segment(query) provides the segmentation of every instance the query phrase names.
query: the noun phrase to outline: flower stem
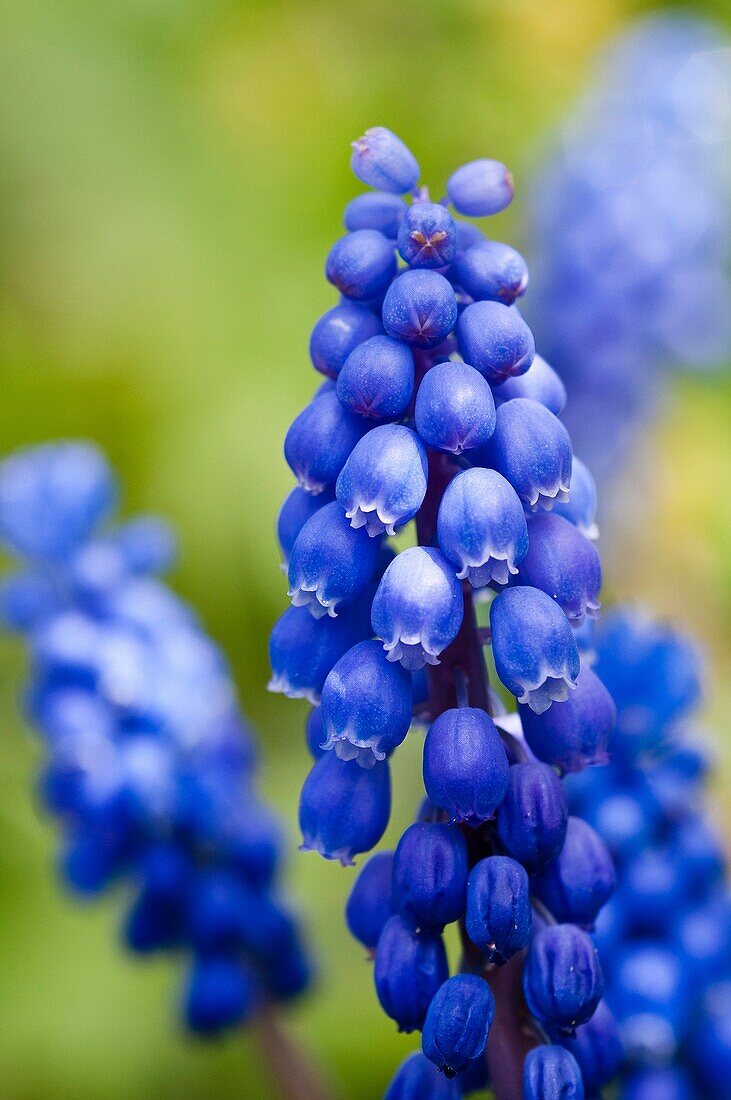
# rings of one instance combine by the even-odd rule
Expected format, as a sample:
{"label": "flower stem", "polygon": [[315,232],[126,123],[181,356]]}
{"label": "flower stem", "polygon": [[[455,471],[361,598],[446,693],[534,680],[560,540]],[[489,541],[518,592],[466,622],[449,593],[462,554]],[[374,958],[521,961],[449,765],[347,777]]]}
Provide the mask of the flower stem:
{"label": "flower stem", "polygon": [[276,1087],[276,1095],[283,1100],[336,1100],[336,1094],[329,1083],[325,1081],[292,1038],[283,1028],[275,1010],[266,1006],[257,1015],[252,1024],[252,1030],[262,1053],[264,1063]]}

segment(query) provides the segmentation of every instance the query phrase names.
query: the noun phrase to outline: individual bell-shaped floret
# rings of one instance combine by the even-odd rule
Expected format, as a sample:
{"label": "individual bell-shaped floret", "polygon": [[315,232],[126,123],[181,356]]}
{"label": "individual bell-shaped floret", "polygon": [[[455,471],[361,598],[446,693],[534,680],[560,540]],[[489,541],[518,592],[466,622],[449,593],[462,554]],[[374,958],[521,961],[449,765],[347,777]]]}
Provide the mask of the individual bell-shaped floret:
{"label": "individual bell-shaped floret", "polygon": [[486,955],[489,962],[502,965],[525,947],[531,935],[532,923],[529,877],[523,866],[512,858],[501,855],[494,855],[479,861],[470,872],[467,891],[466,930],[471,941]]}
{"label": "individual bell-shaped floret", "polygon": [[494,996],[488,983],[481,977],[471,974],[457,974],[446,981],[437,992],[429,1007],[423,1029],[422,1047],[424,1054],[450,1079],[468,1069],[472,1063],[484,1055],[488,1035],[495,1012]]}
{"label": "individual bell-shaped floret", "polygon": [[347,298],[368,303],[384,294],[396,272],[397,266],[393,243],[376,230],[362,229],[348,234],[338,240],[329,253],[326,265],[326,278]]}
{"label": "individual bell-shaped floret", "polygon": [[565,839],[568,815],[568,805],[565,791],[555,772],[545,764],[529,762],[510,766],[507,791],[498,812],[497,825],[499,839],[505,851],[530,871],[536,870],[559,854]]}
{"label": "individual bell-shaped floret", "polygon": [[371,618],[373,630],[384,643],[389,660],[401,662],[405,668],[415,672],[425,664],[439,664],[439,654],[454,640],[462,624],[463,604],[461,587],[448,561],[438,550],[420,546],[407,549],[398,555],[385,571],[373,600]]}
{"label": "individual bell-shaped floret", "polygon": [[617,1023],[605,1001],[601,1000],[590,1020],[578,1027],[574,1036],[563,1035],[559,1037],[560,1044],[572,1054],[580,1068],[586,1091],[591,1095],[597,1094],[617,1076],[624,1062],[624,1051]]}
{"label": "individual bell-shaped floret", "polygon": [[361,768],[355,760],[343,761],[335,753],[327,752],[314,764],[305,781],[300,797],[299,822],[303,837],[302,851],[318,851],[326,859],[338,860],[343,866],[352,865],[354,855],[371,850],[381,838],[387,826],[390,814],[391,796],[390,775],[387,761],[378,762],[370,769]]}
{"label": "individual bell-shaped floret", "polygon": [[530,1012],[551,1033],[573,1033],[577,1026],[589,1020],[602,997],[604,982],[598,954],[588,934],[572,924],[558,924],[544,927],[533,934],[526,958],[523,975],[523,990]]}
{"label": "individual bell-shaped floret", "polygon": [[400,225],[398,235],[398,249],[401,256],[411,267],[424,268],[440,268],[450,265],[456,252],[456,228],[453,218],[442,204],[419,201],[410,206]]}
{"label": "individual bell-shaped floret", "polygon": [[553,514],[539,514],[528,517],[529,549],[520,566],[520,579],[522,583],[543,590],[557,602],[569,620],[580,623],[586,614],[592,618],[597,617],[600,605],[599,596],[601,585],[601,560],[595,546],[569,521]]}
{"label": "individual bell-shaped floret", "polygon": [[494,398],[498,405],[514,398],[526,398],[534,400],[548,408],[554,415],[559,416],[565,406],[567,396],[565,386],[556,372],[540,355],[536,354],[529,369],[523,374],[508,379],[494,389]]}
{"label": "individual bell-shaped floret", "polygon": [[583,462],[574,455],[572,461],[571,484],[569,501],[555,503],[553,511],[575,525],[586,538],[594,540],[600,535],[596,523],[597,501],[597,492],[593,477]]}
{"label": "individual bell-shaped floret", "polygon": [[431,930],[416,933],[398,914],[387,920],[379,939],[375,955],[374,978],[378,998],[385,1013],[397,1023],[399,1031],[410,1032],[423,1027],[429,1005],[440,987],[448,977],[447,959],[441,935]]}
{"label": "individual bell-shaped floret", "polygon": [[336,378],[349,355],[361,343],[383,332],[380,320],[372,310],[346,299],[326,312],[317,322],[311,334],[309,350],[312,363],[319,372],[332,379]]}
{"label": "individual bell-shaped floret", "polygon": [[0,538],[12,552],[31,559],[59,561],[66,559],[91,535],[97,524],[113,507],[117,492],[114,474],[100,451],[91,444],[84,442],[59,442],[21,449],[0,463]]}
{"label": "individual bell-shaped floret", "polygon": [[414,366],[412,353],[406,344],[387,336],[376,336],[360,344],[348,357],[338,377],[336,391],[339,399],[345,407],[362,416],[377,420],[401,417],[408,408],[412,397],[414,382]]}
{"label": "individual bell-shaped floret", "polygon": [[437,530],[439,545],[456,570],[458,579],[468,579],[473,587],[479,588],[492,583],[506,585],[528,552],[528,535],[525,513],[517,494],[507,480],[496,471],[475,467],[458,473],[445,490],[439,508]]}
{"label": "individual bell-shaped floret", "polygon": [[412,269],[404,272],[394,279],[385,296],[382,313],[384,328],[387,334],[419,349],[429,349],[441,344],[453,329],[457,319],[457,305],[453,288],[444,276],[435,271],[420,269]]}
{"label": "individual bell-shaped floret", "polygon": [[524,259],[515,249],[503,243],[485,240],[462,252],[456,259],[450,277],[475,301],[496,301],[508,306],[525,293],[528,285],[528,270]]}
{"label": "individual bell-shaped floret", "polygon": [[523,1100],[584,1100],[585,1092],[581,1072],[575,1058],[563,1046],[541,1045],[528,1052],[525,1058],[523,1076]]}
{"label": "individual bell-shaped floret", "polygon": [[414,413],[416,428],[421,438],[432,448],[457,455],[476,447],[483,446],[489,439],[495,427],[495,405],[490,387],[480,373],[468,364],[450,361],[437,364],[428,371],[422,381],[417,394]]}
{"label": "individual bell-shaped floret", "polygon": [[529,398],[514,398],[497,407],[495,430],[487,445],[475,454],[475,462],[498,470],[510,483],[523,501],[533,509],[540,508],[550,510],[556,502],[567,502],[570,486],[572,455],[571,442],[566,428],[546,407]]}
{"label": "individual bell-shaped floret", "polygon": [[571,627],[560,607],[544,592],[533,587],[517,586],[506,590],[496,597],[490,608],[493,652],[497,673],[502,682],[517,698],[519,703],[527,704],[535,713],[540,714],[549,709],[553,702],[564,702],[575,688],[580,668],[579,653]]}
{"label": "individual bell-shaped floret", "polygon": [[357,178],[368,186],[396,194],[400,194],[413,190],[418,182],[420,171],[417,161],[404,143],[393,133],[385,127],[379,126],[368,129],[363,136],[352,143],[351,168]]}
{"label": "individual bell-shaped floret", "polygon": [[437,823],[415,822],[403,833],[396,850],[393,868],[393,900],[396,910],[414,929],[429,928],[440,929],[464,916],[468,871],[466,839],[455,825]]}
{"label": "individual bell-shaped floret", "polygon": [[412,683],[410,674],[401,666],[388,660],[379,641],[366,640],[353,647],[338,661],[329,674],[323,687],[321,708],[326,749],[332,749],[344,760],[356,759],[362,767],[369,768],[392,752],[404,739],[411,723],[412,707]]}
{"label": "individual bell-shaped floret", "polygon": [[552,707],[540,715],[524,704],[519,707],[524,736],[531,750],[537,758],[560,769],[562,773],[576,772],[593,765],[602,765],[608,762],[607,746],[616,722],[616,708],[610,694],[591,668],[583,664],[577,678],[576,688],[560,706]]}
{"label": "individual bell-shaped floret", "polygon": [[368,534],[374,536],[385,532],[391,535],[415,516],[424,500],[427,487],[427,461],[424,446],[414,431],[402,425],[380,425],[367,433],[354,448],[337,481],[336,495],[353,527],[366,527]]}
{"label": "individual bell-shaped floret", "polygon": [[186,1022],[192,1030],[204,1034],[213,1034],[225,1028],[244,1021],[255,1006],[255,986],[251,975],[239,958],[226,954],[221,956],[203,956],[195,960],[190,975],[184,1006]]}
{"label": "individual bell-shaped floret", "polygon": [[327,490],[322,493],[314,495],[299,487],[294,487],[285,499],[280,509],[277,519],[277,536],[284,564],[288,565],[291,552],[299,533],[311,517],[333,499],[333,493]]}
{"label": "individual bell-shaped floret", "polygon": [[377,852],[369,858],[360,871],[350,892],[345,909],[346,923],[351,934],[365,947],[370,951],[374,951],[386,922],[394,915],[392,899],[392,876],[394,852]]}
{"label": "individual bell-shaped floret", "polygon": [[366,531],[352,527],[337,500],[333,501],[319,510],[305,523],[294,544],[289,561],[288,575],[290,587],[289,595],[294,606],[305,606],[317,618],[324,616],[336,617],[340,603],[349,603],[364,593],[375,574],[380,554],[380,542],[370,538]]}
{"label": "individual bell-shaped floret", "polygon": [[491,718],[482,709],[464,707],[447,710],[436,719],[428,731],[424,744],[423,773],[425,788],[432,803],[447,813],[451,821],[476,827],[493,818],[507,791],[509,766],[503,742]]}
{"label": "individual bell-shaped floret", "polygon": [[398,1069],[387,1090],[383,1100],[456,1100],[460,1100],[463,1094],[456,1080],[447,1077],[437,1069],[435,1065],[419,1051],[408,1056]]}
{"label": "individual bell-shaped floret", "polygon": [[290,607],[279,619],[272,630],[269,647],[272,676],[268,686],[270,691],[283,693],[291,698],[305,698],[314,703],[318,703],[326,677],[336,663],[351,646],[367,637],[370,632],[357,608],[344,610],[335,620],[328,616],[318,619],[311,615],[307,609]]}
{"label": "individual bell-shaped floret", "polygon": [[558,922],[573,922],[591,929],[599,912],[609,899],[615,888],[616,876],[612,857],[606,844],[596,831],[581,818],[569,816],[564,844],[558,856],[544,866],[533,878],[533,892],[544,903]]}
{"label": "individual bell-shaped floret", "polygon": [[377,230],[390,240],[396,240],[399,227],[408,209],[404,200],[391,192],[366,192],[357,196],[348,203],[344,211],[343,221],[346,229],[352,232],[361,229]]}
{"label": "individual bell-shaped floret", "polygon": [[493,385],[497,386],[508,378],[525,373],[531,365],[535,352],[535,343],[531,330],[516,309],[493,301],[481,301],[467,306],[460,316],[457,326],[457,334],[461,352],[465,361],[471,364]]}
{"label": "individual bell-shaped floret", "polygon": [[312,401],[294,420],[287,433],[284,446],[285,458],[302,488],[314,494],[320,494],[326,489],[333,486],[349,455],[358,441],[368,429],[367,421],[354,415],[343,407],[334,392],[326,392]]}
{"label": "individual bell-shaped floret", "polygon": [[447,192],[450,202],[459,213],[471,217],[481,217],[495,214],[503,210],[511,203],[514,192],[513,177],[504,164],[493,159],[481,159],[467,163],[457,169],[450,177],[447,183]]}

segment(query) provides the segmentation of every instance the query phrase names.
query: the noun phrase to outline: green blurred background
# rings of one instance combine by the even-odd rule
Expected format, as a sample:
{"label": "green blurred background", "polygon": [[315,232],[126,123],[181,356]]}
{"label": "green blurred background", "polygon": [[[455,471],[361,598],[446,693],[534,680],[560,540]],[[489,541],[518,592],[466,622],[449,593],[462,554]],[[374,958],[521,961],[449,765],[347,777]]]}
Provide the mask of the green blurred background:
{"label": "green blurred background", "polygon": [[[304,708],[265,693],[267,633],[285,598],[273,535],[274,516],[291,479],[280,453],[285,428],[316,385],[306,352],[310,325],[334,298],[322,275],[323,258],[339,229],[342,204],[358,190],[347,168],[349,141],[370,124],[385,123],[405,137],[436,187],[456,165],[481,154],[500,158],[514,168],[518,200],[500,222],[503,238],[520,241],[521,193],[540,140],[586,84],[599,45],[628,19],[655,6],[604,0],[404,0],[390,6],[343,0],[3,0],[0,4],[0,452],[53,436],[89,436],[105,448],[125,481],[125,511],[156,510],[174,522],[182,539],[181,563],[175,582],[231,656],[245,707],[262,735],[264,786],[287,820],[292,842],[287,874],[312,929],[320,964],[317,993],[292,1012],[287,1026],[324,1061],[346,1097],[379,1098],[397,1060],[416,1044],[397,1034],[377,1009],[368,966],[343,929],[342,908],[352,874],[296,851],[295,801],[307,764],[301,731]],[[23,662],[14,642],[0,645],[0,1096],[7,1098],[267,1097],[277,1095],[255,1043],[241,1035],[211,1045],[185,1039],[175,1020],[178,967],[168,962],[141,963],[120,953],[118,897],[85,906],[60,894],[54,872],[55,832],[33,801],[39,746],[14,715]],[[690,625],[710,651],[709,720],[720,726],[731,699],[727,628],[731,598],[731,519],[724,500],[731,461],[729,383],[720,377],[681,380],[643,452],[641,491],[608,553],[608,594],[636,597]],[[417,740],[397,755],[395,831],[403,825],[420,794]],[[719,797],[731,786],[728,745],[721,736]],[[692,8],[731,21],[723,0],[706,0]]]}

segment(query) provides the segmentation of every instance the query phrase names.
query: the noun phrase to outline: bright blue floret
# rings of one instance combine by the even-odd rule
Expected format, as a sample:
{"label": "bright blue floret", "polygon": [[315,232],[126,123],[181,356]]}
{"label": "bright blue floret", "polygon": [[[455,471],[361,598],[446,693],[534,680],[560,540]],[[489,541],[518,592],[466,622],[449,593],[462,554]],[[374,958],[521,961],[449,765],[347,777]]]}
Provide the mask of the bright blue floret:
{"label": "bright blue floret", "polygon": [[390,754],[404,739],[410,728],[413,704],[411,676],[403,667],[388,660],[379,641],[366,640],[353,647],[335,665],[326,679],[322,693],[322,719],[326,749],[333,749],[344,760],[355,759],[364,767],[370,767]]}
{"label": "bright blue floret", "polygon": [[365,229],[378,231],[390,240],[395,240],[398,234],[399,227],[408,209],[405,201],[393,193],[385,192],[359,194],[347,204],[344,213],[344,225],[350,232]]}
{"label": "bright blue floret", "polygon": [[338,240],[329,253],[326,265],[326,277],[346,298],[367,302],[377,298],[385,292],[396,272],[396,259],[392,242],[376,230],[362,229],[348,234]]}
{"label": "bright blue floret", "polygon": [[540,715],[524,704],[519,707],[523,732],[529,747],[537,758],[560,769],[562,773],[579,771],[588,766],[606,764],[608,760],[607,747],[616,723],[616,708],[611,696],[602,682],[589,666],[583,665],[578,675],[575,689],[560,707],[552,707]]}
{"label": "bright blue floret", "polygon": [[351,890],[345,909],[346,922],[352,935],[370,951],[374,951],[386,922],[395,914],[392,899],[393,852],[380,852],[371,856],[360,871]]}
{"label": "bright blue floret", "polygon": [[285,457],[302,488],[316,495],[334,486],[338,476],[353,448],[368,429],[368,422],[344,409],[334,392],[328,392],[314,399],[298,416],[288,430],[284,446]]}
{"label": "bright blue floret", "polygon": [[493,215],[507,207],[512,200],[514,192],[513,179],[506,166],[495,160],[481,159],[466,164],[457,169],[450,177],[447,183],[447,192],[451,203],[458,212],[467,216],[478,217]]}
{"label": "bright blue floret", "polygon": [[525,514],[520,500],[509,482],[496,471],[476,467],[459,473],[446,488],[439,508],[437,530],[439,545],[456,570],[458,579],[467,579],[475,589],[491,584],[505,585],[516,573],[528,550],[528,534]]}
{"label": "bright blue floret", "polygon": [[502,965],[526,946],[532,931],[532,918],[529,877],[523,866],[513,859],[502,855],[493,855],[479,861],[470,872],[467,894],[466,929],[471,941],[484,953],[490,962]]}
{"label": "bright blue floret", "polygon": [[597,952],[589,936],[573,924],[559,924],[545,927],[535,932],[528,950],[523,976],[523,989],[530,1012],[552,1033],[565,1033],[571,1035],[578,1026],[591,1018],[603,994],[604,982]]}
{"label": "bright blue floret", "polygon": [[466,362],[471,364],[493,385],[498,386],[509,378],[523,374],[529,369],[535,354],[535,344],[531,331],[517,310],[495,301],[480,301],[467,306],[460,316],[457,326],[457,333],[460,349]]}
{"label": "bright blue floret", "polygon": [[542,1045],[529,1052],[524,1062],[523,1100],[584,1100],[585,1092],[580,1069],[574,1057],[561,1046]]}
{"label": "bright blue floret", "polygon": [[363,136],[353,142],[353,152],[351,158],[351,167],[356,177],[369,186],[397,194],[404,193],[413,189],[419,181],[419,166],[413,155],[401,140],[387,128],[378,126],[367,130]]}
{"label": "bright blue floret", "polygon": [[376,336],[362,343],[349,355],[338,377],[336,393],[343,406],[360,415],[377,420],[397,418],[406,413],[412,398],[414,383],[414,364],[411,350],[402,342],[386,336]]}
{"label": "bright blue floret", "polygon": [[510,246],[494,241],[483,241],[462,252],[455,262],[452,274],[455,282],[475,301],[489,300],[511,305],[526,292],[528,284],[528,269],[522,256]]}
{"label": "bright blue floret", "polygon": [[444,276],[435,271],[420,269],[411,269],[398,276],[387,291],[383,306],[383,324],[387,334],[419,349],[430,349],[442,343],[451,332],[457,319],[457,306],[453,288]]}
{"label": "bright blue floret", "polygon": [[555,599],[570,621],[580,623],[586,614],[592,618],[597,617],[600,605],[599,594],[601,587],[601,562],[595,546],[569,521],[551,514],[539,514],[528,517],[529,549],[519,569],[519,582],[542,590]]}
{"label": "bright blue floret", "polygon": [[501,804],[507,790],[509,766],[504,746],[492,719],[481,709],[464,707],[443,712],[430,727],[424,744],[423,773],[425,787],[430,800],[447,814],[450,821],[467,824],[475,827],[493,818],[497,807]]}
{"label": "bright blue floret", "polygon": [[402,836],[396,849],[393,867],[393,903],[396,910],[415,930],[429,928],[441,931],[445,925],[461,919],[465,911],[468,870],[466,842],[462,833],[451,824],[417,822],[411,825]]}
{"label": "bright blue floret", "polygon": [[447,959],[442,939],[438,932],[430,931],[416,932],[400,915],[395,915],[386,922],[378,942],[375,955],[374,978],[378,998],[386,1014],[397,1023],[399,1030],[409,1032],[422,1028],[432,999],[448,977]]}
{"label": "bright blue floret", "polygon": [[423,1053],[448,1077],[454,1077],[468,1069],[473,1062],[484,1055],[488,1035],[494,1016],[495,1006],[492,990],[483,978],[469,974],[458,974],[448,979],[441,987],[432,1000],[425,1021],[422,1040]]}
{"label": "bright blue floret", "polygon": [[427,461],[424,446],[415,432],[403,425],[381,425],[368,432],[354,448],[337,480],[336,495],[353,527],[365,527],[369,535],[393,534],[414,517],[421,506],[427,489]]}
{"label": "bright blue floret", "polygon": [[310,356],[315,369],[329,378],[336,378],[348,357],[359,344],[383,332],[382,325],[377,315],[369,309],[346,299],[326,312],[315,325],[310,338]]}
{"label": "bright blue floret", "polygon": [[569,500],[572,459],[571,441],[563,424],[542,404],[527,398],[515,398],[498,406],[495,431],[487,445],[474,458],[475,463],[496,469],[508,480],[522,500],[534,511],[538,508],[550,510],[555,503],[563,503]]}
{"label": "bright blue floret", "polygon": [[495,405],[490,387],[482,376],[467,363],[451,362],[437,363],[427,373],[420,385],[415,405],[415,420],[417,431],[424,442],[434,449],[457,455],[487,443],[495,428]]}
{"label": "bright blue floret", "polygon": [[442,268],[449,265],[454,258],[456,250],[456,226],[451,216],[443,205],[426,202],[418,202],[409,207],[400,225],[398,235],[398,249],[401,256],[412,268]]}
{"label": "bright blue floret", "polygon": [[507,792],[499,809],[497,821],[499,839],[506,852],[530,870],[536,870],[560,853],[566,835],[568,807],[564,789],[554,771],[545,764],[530,762],[512,765],[509,770]]}
{"label": "bright blue floret", "polygon": [[302,850],[319,852],[324,858],[336,860],[345,866],[352,864],[354,855],[368,851],[376,845],[385,831],[390,815],[391,797],[390,776],[387,761],[376,762],[373,767],[363,768],[354,760],[343,760],[333,752],[326,752],[313,766],[305,781],[300,798],[299,821],[303,837]]}
{"label": "bright blue floret", "polygon": [[345,609],[334,619],[328,616],[317,619],[304,607],[289,607],[275,625],[270,636],[269,651],[272,674],[268,690],[282,693],[291,698],[305,698],[314,703],[318,702],[327,676],[335,664],[351,646],[369,636],[370,630],[357,605],[351,609]]}
{"label": "bright blue floret", "polygon": [[291,552],[297,538],[303,527],[309,519],[332,499],[332,493],[326,490],[322,493],[314,495],[299,487],[295,487],[290,492],[281,506],[277,519],[277,536],[283,560],[284,566],[288,565]]}
{"label": "bright blue floret", "polygon": [[[24,450],[0,465],[2,532],[12,550],[28,560],[4,592],[5,624],[27,632],[32,677],[26,694],[29,718],[41,731],[47,751],[41,783],[44,801],[63,829],[60,865],[67,884],[87,896],[123,882],[132,896],[124,923],[125,942],[137,953],[176,950],[190,967],[183,1007],[189,1027],[208,1034],[243,1022],[267,1000],[293,997],[309,983],[308,964],[299,933],[276,891],[281,847],[280,829],[256,793],[253,747],[223,655],[201,629],[192,610],[152,574],[171,563],[175,544],[167,525],[147,517],[99,530],[116,496],[116,479],[102,456],[91,444],[61,443]],[[287,982],[279,980],[272,967],[273,953],[289,960]]]}
{"label": "bright blue floret", "polygon": [[565,387],[557,372],[539,355],[535,355],[529,369],[523,374],[509,378],[494,388],[494,397],[497,404],[516,398],[528,398],[542,404],[557,416],[561,414],[565,405],[567,396]]}

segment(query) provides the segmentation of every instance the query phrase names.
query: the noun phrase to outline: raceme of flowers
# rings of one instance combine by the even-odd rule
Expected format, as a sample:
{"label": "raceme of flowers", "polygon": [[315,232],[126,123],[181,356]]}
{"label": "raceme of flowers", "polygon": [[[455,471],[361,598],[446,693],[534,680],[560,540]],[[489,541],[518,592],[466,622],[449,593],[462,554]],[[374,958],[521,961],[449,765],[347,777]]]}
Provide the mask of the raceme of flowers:
{"label": "raceme of flowers", "polygon": [[607,980],[606,999],[618,1023],[621,1043],[598,1043],[575,1053],[589,1082],[593,1066],[622,1068],[622,1097],[634,1100],[697,1100],[711,1096],[728,1096],[731,1077],[731,909],[722,843],[704,803],[704,785],[710,762],[693,725],[692,710],[701,695],[698,657],[691,643],[671,630],[626,608],[611,613],[596,632],[597,671],[612,693],[619,712],[609,766],[572,776],[568,783],[570,811],[590,823],[611,849],[617,866],[617,890],[598,918],[596,940]]}
{"label": "raceme of flowers", "polygon": [[[570,817],[560,775],[604,762],[615,709],[606,688],[580,657],[583,624],[598,613],[601,568],[594,544],[595,486],[559,418],[566,395],[560,378],[535,351],[533,336],[515,304],[527,290],[528,272],[520,254],[455,216],[486,217],[506,208],[513,196],[513,181],[504,165],[487,159],[464,165],[449,178],[443,201],[431,202],[413,155],[393,133],[377,126],[354,143],[351,165],[357,178],[374,189],[353,199],[344,210],[345,235],[331,248],[324,273],[342,297],[314,326],[310,343],[311,363],[326,379],[286,433],[285,456],[298,483],[281,507],[278,531],[292,605],[275,625],[270,642],[272,689],[312,702],[306,736],[315,761],[301,792],[302,847],[346,865],[378,844],[390,817],[389,758],[406,737],[415,715],[429,723],[422,762],[427,801],[393,853],[378,852],[360,870],[348,907],[349,927],[372,955],[379,1003],[402,1031],[422,1031],[422,1049],[397,1072],[388,1097],[454,1096],[482,1084],[485,1048],[496,1096],[583,1096],[579,1064],[564,1046],[602,1005],[604,978],[589,930],[614,886],[609,849],[589,825]],[[441,932],[459,921],[465,943],[464,960],[451,977]],[[496,694],[488,691],[484,647],[489,642],[498,678],[517,713],[501,717]],[[413,522],[418,544],[397,552],[390,538]],[[477,626],[476,603],[490,597],[489,627]],[[555,905],[566,877],[577,879],[578,889]]]}
{"label": "raceme of flowers", "polygon": [[731,327],[729,314],[731,242],[729,159],[731,132],[728,105],[731,92],[728,45],[716,27],[691,16],[677,13],[651,16],[622,36],[611,50],[593,87],[562,129],[549,160],[539,165],[533,182],[529,234],[536,288],[530,316],[548,358],[560,372],[571,394],[566,420],[576,444],[596,475],[611,484],[642,424],[656,406],[669,372],[679,367],[705,369],[727,362]]}
{"label": "raceme of flowers", "polygon": [[41,779],[43,801],[59,821],[62,837],[60,864],[64,880],[79,893],[93,896],[121,879],[132,894],[124,921],[125,942],[136,952],[185,951],[187,974],[182,1007],[187,1024],[197,1032],[212,1033],[244,1021],[265,1001],[292,997],[307,986],[309,967],[297,926],[276,889],[281,843],[278,825],[256,791],[253,739],[242,717],[226,662],[189,607],[155,575],[168,568],[176,550],[170,529],[158,520],[141,518],[114,525],[108,521],[118,493],[115,478],[103,456],[90,443],[59,442],[19,451],[0,464],[0,538],[21,564],[1,583],[0,610],[5,626],[24,635],[31,663],[24,708],[42,736],[46,754]]}

